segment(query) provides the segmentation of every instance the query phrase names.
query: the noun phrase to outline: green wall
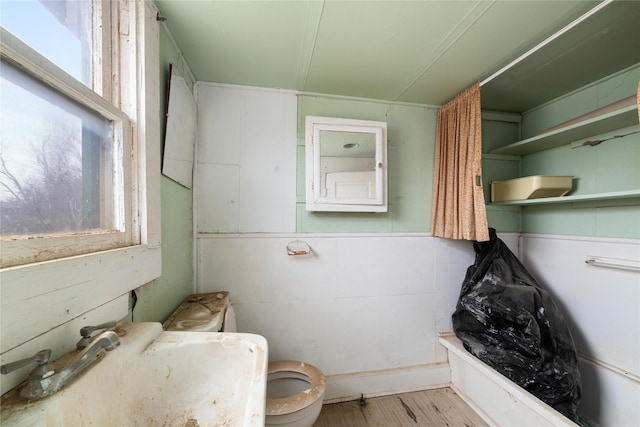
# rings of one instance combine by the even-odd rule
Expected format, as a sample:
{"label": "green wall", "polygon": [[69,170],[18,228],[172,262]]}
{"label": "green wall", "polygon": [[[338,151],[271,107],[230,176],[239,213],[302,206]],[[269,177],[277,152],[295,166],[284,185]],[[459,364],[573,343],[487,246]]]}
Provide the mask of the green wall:
{"label": "green wall", "polygon": [[[431,201],[433,181],[433,163],[437,107],[395,103],[371,100],[362,100],[316,95],[300,95],[298,99],[297,152],[297,232],[429,232],[431,223]],[[382,121],[387,122],[388,142],[388,213],[306,212],[305,204],[305,117],[308,115]]]}
{"label": "green wall", "polygon": [[[162,273],[159,278],[137,289],[137,303],[131,314],[134,321],[164,321],[185,298],[192,293],[193,281],[193,218],[192,212],[193,200],[193,192],[162,175],[161,180],[161,227],[162,249]],[[160,63],[161,99],[166,99],[166,86],[169,64],[174,63],[174,71],[178,71],[189,81],[182,55],[177,49],[163,26],[161,26],[160,37]],[[164,110],[159,112],[161,116],[161,123],[164,128],[165,116]]]}
{"label": "green wall", "polygon": [[483,185],[485,201],[487,205],[487,218],[489,226],[501,232],[520,232],[522,228],[521,223],[521,208],[516,206],[495,206],[490,204],[491,198],[491,182],[512,179],[520,176],[520,164],[521,160],[519,156],[493,155],[487,153],[496,148],[516,142],[520,139],[520,128],[521,118],[520,114],[506,113],[482,112],[482,149],[483,153],[482,166]]}
{"label": "green wall", "polygon": [[[640,133],[624,137],[604,142],[594,147],[586,146],[575,148],[564,146],[555,149],[524,156],[522,163],[523,175],[543,174],[548,175],[574,175],[574,188],[570,194],[576,195],[640,189]],[[618,201],[607,201],[552,205],[527,206],[523,208],[522,225],[524,232],[626,238],[640,238],[640,201],[636,199],[625,199]]]}

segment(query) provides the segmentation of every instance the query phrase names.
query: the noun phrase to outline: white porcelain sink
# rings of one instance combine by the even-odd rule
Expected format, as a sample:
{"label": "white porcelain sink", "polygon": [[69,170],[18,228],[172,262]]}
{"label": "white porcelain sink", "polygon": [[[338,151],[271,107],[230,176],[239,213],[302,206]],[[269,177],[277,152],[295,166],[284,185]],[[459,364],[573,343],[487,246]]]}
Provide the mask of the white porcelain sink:
{"label": "white porcelain sink", "polygon": [[266,340],[259,335],[232,333],[175,332],[162,331],[160,323],[123,323],[117,329],[121,344],[74,381],[52,396],[30,402],[21,399],[13,391],[2,397],[0,424],[15,426],[49,426],[85,425],[102,426],[260,426],[264,425],[268,349]]}

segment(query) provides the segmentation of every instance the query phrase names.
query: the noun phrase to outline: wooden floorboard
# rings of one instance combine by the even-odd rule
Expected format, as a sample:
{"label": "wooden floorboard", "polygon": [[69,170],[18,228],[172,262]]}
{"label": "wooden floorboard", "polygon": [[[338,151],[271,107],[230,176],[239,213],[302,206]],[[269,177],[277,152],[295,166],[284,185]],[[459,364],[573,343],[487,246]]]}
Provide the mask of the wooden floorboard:
{"label": "wooden floorboard", "polygon": [[381,427],[440,426],[463,427],[481,427],[488,426],[454,391],[449,388],[429,390],[365,399],[367,404],[361,405],[359,401],[353,401],[323,405],[320,415],[313,427]]}

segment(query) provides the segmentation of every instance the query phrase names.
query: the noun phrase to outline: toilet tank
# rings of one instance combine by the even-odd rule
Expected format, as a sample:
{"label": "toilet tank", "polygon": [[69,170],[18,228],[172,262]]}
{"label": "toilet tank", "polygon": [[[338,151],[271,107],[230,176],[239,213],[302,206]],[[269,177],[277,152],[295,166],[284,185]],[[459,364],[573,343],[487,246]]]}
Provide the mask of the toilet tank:
{"label": "toilet tank", "polygon": [[170,331],[224,332],[236,332],[235,314],[230,304],[229,293],[225,291],[208,293],[194,294],[186,298],[183,302],[171,315],[163,324],[163,329]]}

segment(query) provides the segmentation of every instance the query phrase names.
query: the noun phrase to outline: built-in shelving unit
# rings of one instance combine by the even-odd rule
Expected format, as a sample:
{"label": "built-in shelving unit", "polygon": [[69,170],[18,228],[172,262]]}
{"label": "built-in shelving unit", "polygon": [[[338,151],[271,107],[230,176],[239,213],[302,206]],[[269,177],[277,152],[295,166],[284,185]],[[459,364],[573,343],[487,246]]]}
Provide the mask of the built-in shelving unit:
{"label": "built-in shelving unit", "polygon": [[636,125],[638,124],[638,106],[634,103],[604,114],[586,119],[549,132],[548,132],[492,150],[489,154],[516,155],[525,155],[546,150],[564,145],[576,140],[585,139],[616,130]]}
{"label": "built-in shelving unit", "polygon": [[578,195],[543,198],[497,202],[492,202],[491,205],[502,206],[512,206],[535,205],[548,204],[571,203],[587,202],[594,201],[627,199],[640,198],[640,190],[630,190],[626,191],[622,191]]}
{"label": "built-in shelving unit", "polygon": [[[592,138],[597,139],[598,135],[638,125],[638,105],[629,98],[620,103],[602,112],[602,114],[585,116],[584,120],[575,120],[545,133],[492,150],[489,155],[511,155],[522,156],[569,144],[574,144],[582,140],[586,141]],[[543,198],[500,202],[492,202],[491,205],[498,206],[522,206],[567,203],[577,203],[633,199],[640,199],[640,189],[633,190]]]}
{"label": "built-in shelving unit", "polygon": [[[482,102],[483,112],[507,111],[520,116],[518,132],[507,132],[508,127],[493,123],[485,128],[486,142],[483,153],[484,185],[487,214],[491,222],[503,230],[552,230],[553,226],[529,221],[534,210],[541,217],[561,224],[568,219],[558,217],[567,215],[579,221],[583,218],[596,216],[605,228],[622,212],[628,212],[627,207],[635,212],[640,204],[640,189],[637,184],[637,167],[629,160],[637,158],[637,144],[640,133],[638,106],[640,98],[636,90],[638,71],[638,49],[623,53],[617,48],[637,38],[637,8],[632,9],[629,3],[613,1],[589,18],[589,25],[575,25],[545,41],[543,47],[530,52],[483,86]],[[523,177],[523,171],[528,175],[575,175],[581,186],[566,196],[498,202],[490,202],[489,185],[492,181],[501,181]],[[620,157],[620,169],[609,174],[605,168],[589,169],[592,160],[597,166],[599,158],[610,155],[602,164],[612,165]],[[506,118],[492,115],[482,119],[492,122],[507,122]],[[578,82],[576,70],[588,70],[589,75]],[[618,143],[626,147],[633,145],[628,160]],[[617,63],[601,60],[609,55],[621,61]],[[596,71],[596,64],[611,66],[608,70]],[[595,149],[588,148],[618,138],[617,142],[606,143]],[[604,35],[610,37],[617,34],[621,39],[599,39]],[[620,28],[629,29],[628,33],[619,33]],[[599,193],[585,194],[590,188]],[[569,212],[578,208],[582,213]],[[632,181],[622,181],[627,175]],[[538,92],[531,88],[545,88]],[[545,124],[552,127],[542,130]]]}

